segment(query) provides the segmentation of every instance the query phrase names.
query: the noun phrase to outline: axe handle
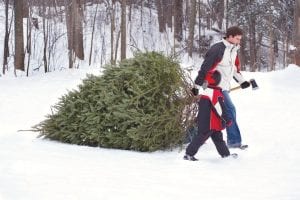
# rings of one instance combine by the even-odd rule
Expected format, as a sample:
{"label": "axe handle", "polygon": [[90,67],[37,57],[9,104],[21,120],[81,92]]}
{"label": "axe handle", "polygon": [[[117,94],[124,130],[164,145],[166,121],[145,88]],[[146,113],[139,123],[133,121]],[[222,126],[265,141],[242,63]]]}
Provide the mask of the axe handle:
{"label": "axe handle", "polygon": [[241,88],[241,86],[236,86],[238,87],[234,87],[229,90],[230,92]]}

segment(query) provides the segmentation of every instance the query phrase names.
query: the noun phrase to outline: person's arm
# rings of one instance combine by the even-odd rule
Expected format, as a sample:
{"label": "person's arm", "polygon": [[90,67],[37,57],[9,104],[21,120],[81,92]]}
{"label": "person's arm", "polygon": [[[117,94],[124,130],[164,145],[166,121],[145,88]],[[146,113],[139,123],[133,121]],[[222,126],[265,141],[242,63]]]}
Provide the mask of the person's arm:
{"label": "person's arm", "polygon": [[217,64],[220,60],[219,56],[220,54],[220,47],[216,45],[213,45],[210,50],[206,53],[205,58],[201,66],[201,68],[198,73],[198,75],[195,80],[195,84],[202,86],[204,82],[205,78],[206,75],[208,71],[212,69],[212,68],[216,66],[216,62]]}
{"label": "person's arm", "polygon": [[237,56],[235,61],[235,65],[236,67],[234,68],[234,72],[233,76],[234,80],[240,84],[242,89],[246,88],[250,86],[250,83],[244,79],[244,78],[240,72],[240,64],[238,56]]}

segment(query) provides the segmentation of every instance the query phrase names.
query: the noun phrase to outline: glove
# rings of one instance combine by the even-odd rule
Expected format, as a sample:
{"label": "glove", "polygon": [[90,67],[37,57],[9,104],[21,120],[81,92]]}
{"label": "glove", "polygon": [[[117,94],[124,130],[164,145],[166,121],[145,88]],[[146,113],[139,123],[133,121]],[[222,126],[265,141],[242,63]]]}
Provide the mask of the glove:
{"label": "glove", "polygon": [[227,118],[225,120],[222,116],[222,128],[225,129],[226,127],[230,127],[232,125],[233,121],[232,120]]}
{"label": "glove", "polygon": [[191,90],[192,94],[195,96],[197,96],[199,94],[199,90],[197,88],[193,87]]}
{"label": "glove", "polygon": [[243,81],[245,82],[241,83],[241,85],[240,85],[242,89],[248,88],[250,85],[251,84],[247,81]]}
{"label": "glove", "polygon": [[194,96],[196,96],[200,94],[198,93],[203,93],[204,90],[207,89],[208,85],[208,82],[205,80],[201,86],[196,84],[195,87],[192,88],[191,91]]}

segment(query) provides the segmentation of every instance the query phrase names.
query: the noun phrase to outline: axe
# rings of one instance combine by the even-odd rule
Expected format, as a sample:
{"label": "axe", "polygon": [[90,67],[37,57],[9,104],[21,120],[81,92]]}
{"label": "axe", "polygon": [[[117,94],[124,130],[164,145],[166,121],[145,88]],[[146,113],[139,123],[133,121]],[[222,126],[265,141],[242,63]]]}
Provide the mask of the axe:
{"label": "axe", "polygon": [[[255,90],[259,88],[255,80],[254,79],[250,79],[249,81],[253,91],[254,90]],[[241,88],[241,86],[237,86],[237,87],[232,88],[231,87],[230,92]]]}

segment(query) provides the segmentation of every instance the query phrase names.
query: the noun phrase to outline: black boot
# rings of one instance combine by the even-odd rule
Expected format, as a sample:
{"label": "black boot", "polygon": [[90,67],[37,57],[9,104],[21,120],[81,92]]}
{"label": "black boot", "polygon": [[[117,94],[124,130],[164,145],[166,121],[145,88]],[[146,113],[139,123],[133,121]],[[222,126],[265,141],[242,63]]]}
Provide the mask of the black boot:
{"label": "black boot", "polygon": [[198,161],[198,159],[193,156],[187,155],[188,154],[184,155],[183,159],[185,160],[194,161]]}

